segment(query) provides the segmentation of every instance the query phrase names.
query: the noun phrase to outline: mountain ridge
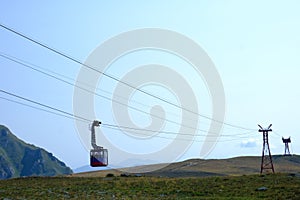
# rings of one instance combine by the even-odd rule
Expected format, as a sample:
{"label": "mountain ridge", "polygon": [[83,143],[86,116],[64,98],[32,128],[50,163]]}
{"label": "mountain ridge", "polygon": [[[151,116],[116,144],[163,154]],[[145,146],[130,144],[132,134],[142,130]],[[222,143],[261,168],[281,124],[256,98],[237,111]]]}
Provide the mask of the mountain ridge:
{"label": "mountain ridge", "polygon": [[59,160],[50,153],[43,149],[35,146],[31,144],[28,144],[16,137],[8,128],[3,125],[0,125],[0,179],[4,179],[20,177],[27,176],[51,176],[67,174],[71,174],[72,170],[68,167],[63,162]]}

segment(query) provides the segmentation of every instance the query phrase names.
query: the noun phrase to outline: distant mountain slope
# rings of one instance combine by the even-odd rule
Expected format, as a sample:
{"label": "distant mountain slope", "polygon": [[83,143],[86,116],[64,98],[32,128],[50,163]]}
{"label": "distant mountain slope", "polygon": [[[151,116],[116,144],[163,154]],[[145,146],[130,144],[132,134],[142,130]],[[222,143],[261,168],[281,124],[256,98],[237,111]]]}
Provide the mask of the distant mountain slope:
{"label": "distant mountain slope", "polygon": [[0,179],[4,179],[17,177],[28,176],[52,176],[62,174],[71,174],[72,170],[63,163],[56,158],[50,153],[42,149],[26,143],[19,139],[9,131],[9,129],[2,125],[0,125]]}
{"label": "distant mountain slope", "polygon": [[[196,177],[217,176],[240,175],[259,174],[260,172],[261,157],[257,156],[247,156],[243,157],[238,157],[226,159],[210,159],[206,160],[202,159],[195,159],[187,160],[182,162],[172,163],[164,168],[153,172],[143,173],[146,176],[178,177]],[[275,155],[273,158],[273,162],[276,173],[293,173],[300,174],[300,156],[296,155],[291,156],[287,156]],[[84,173],[74,174],[71,176],[89,177],[104,176],[110,173],[117,175],[123,174],[122,170],[115,169],[113,170],[104,170]],[[151,171],[151,168],[156,169],[158,165],[147,165],[135,167],[127,168],[123,171],[131,172],[132,174],[142,171]]]}
{"label": "distant mountain slope", "polygon": [[[251,174],[260,173],[261,157],[257,156],[248,156],[244,157],[238,157],[226,159],[215,159],[207,160],[195,159],[189,160],[182,162],[177,163],[173,163],[162,169],[148,174],[155,175],[162,175],[175,177],[180,176],[189,176],[191,173],[194,176],[200,176],[213,174],[220,175],[246,175]],[[289,156],[273,155],[273,163],[276,173],[300,173],[300,156],[297,155]]]}

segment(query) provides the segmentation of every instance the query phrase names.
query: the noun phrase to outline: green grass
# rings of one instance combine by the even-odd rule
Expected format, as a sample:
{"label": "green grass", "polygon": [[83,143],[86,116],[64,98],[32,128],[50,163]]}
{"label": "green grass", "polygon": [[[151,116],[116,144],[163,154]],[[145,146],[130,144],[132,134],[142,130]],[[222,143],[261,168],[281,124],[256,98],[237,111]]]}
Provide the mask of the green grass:
{"label": "green grass", "polygon": [[[98,178],[68,177],[33,177],[4,180],[0,181],[0,199],[94,199],[300,199],[300,179],[297,175],[279,174],[274,175],[269,175],[261,176],[257,175],[237,176],[219,177],[197,178],[168,178],[146,177],[112,177]],[[265,191],[257,191],[256,189],[263,186],[269,188]]]}

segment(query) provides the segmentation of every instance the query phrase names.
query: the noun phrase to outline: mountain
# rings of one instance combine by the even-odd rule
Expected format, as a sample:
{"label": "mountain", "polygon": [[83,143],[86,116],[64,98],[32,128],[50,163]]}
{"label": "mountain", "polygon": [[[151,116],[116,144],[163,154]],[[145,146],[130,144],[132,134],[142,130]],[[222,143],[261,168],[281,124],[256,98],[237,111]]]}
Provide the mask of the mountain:
{"label": "mountain", "polygon": [[99,169],[100,168],[91,167],[90,165],[87,165],[74,169],[73,170],[74,173],[78,173],[89,172],[101,170],[107,170],[111,169],[107,167],[102,167]]}
{"label": "mountain", "polygon": [[134,166],[142,166],[149,165],[153,166],[153,163],[155,163],[155,161],[147,159],[128,159],[123,162],[116,164],[109,164],[109,166],[105,167],[98,168],[92,167],[89,165],[82,166],[78,168],[74,169],[73,170],[74,173],[79,173],[95,171],[102,170],[118,169],[123,168],[130,168]]}
{"label": "mountain", "polygon": [[[229,176],[242,175],[259,174],[260,172],[261,156],[243,156],[239,157],[224,159],[192,159],[180,162],[170,164],[163,168],[159,170],[145,173],[139,173],[145,171],[151,171],[151,168],[156,169],[160,166],[154,165],[149,165],[127,168],[123,169],[104,170],[82,173],[71,175],[73,176],[86,177],[90,177],[105,176],[110,173],[118,176],[125,172],[130,172],[134,175],[138,174],[139,175],[149,176],[170,177],[196,177],[219,176]],[[273,155],[273,164],[275,169],[275,173],[283,173],[300,174],[300,155],[295,155],[291,156]]]}
{"label": "mountain", "polygon": [[72,170],[59,160],[50,153],[44,150],[33,145],[28,144],[21,140],[11,133],[9,129],[2,125],[0,125],[0,179],[4,179],[11,178],[27,176],[53,176],[63,174],[71,174]]}

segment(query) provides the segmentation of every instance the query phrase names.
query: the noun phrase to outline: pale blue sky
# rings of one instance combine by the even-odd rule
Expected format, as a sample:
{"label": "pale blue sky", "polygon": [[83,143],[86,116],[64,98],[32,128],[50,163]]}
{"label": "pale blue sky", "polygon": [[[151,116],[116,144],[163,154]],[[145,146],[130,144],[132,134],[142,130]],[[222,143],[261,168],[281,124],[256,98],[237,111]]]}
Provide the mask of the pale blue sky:
{"label": "pale blue sky", "polygon": [[[100,44],[106,40],[120,33],[135,29],[152,27],[173,30],[189,37],[200,45],[212,59],[222,79],[226,97],[226,122],[242,126],[257,129],[256,123],[261,123],[266,126],[271,123],[278,134],[270,134],[271,152],[278,154],[283,152],[284,148],[280,136],[291,136],[293,144],[293,153],[298,153],[300,149],[296,144],[300,140],[297,127],[297,123],[300,118],[299,109],[300,92],[298,88],[300,84],[300,56],[300,24],[299,1],[241,1],[237,0],[225,1],[216,1],[151,1],[147,2],[131,1],[118,1],[82,3],[53,1],[48,3],[42,3],[38,1],[10,1],[2,2],[0,8],[0,22],[18,31],[82,61]],[[88,153],[81,143],[72,120],[67,119],[11,103],[0,99],[0,124],[6,125],[19,137],[27,142],[40,146],[50,151],[73,168],[88,164]],[[72,113],[72,100],[74,88],[62,83],[34,72],[0,57],[1,77],[0,88],[46,104],[52,105]],[[1,28],[0,33],[0,52],[11,55],[75,79],[81,66],[56,55],[13,34]],[[242,155],[260,155],[262,135],[254,132],[245,138],[226,142],[222,142],[226,137],[221,140],[208,158],[218,158]],[[196,157],[199,148],[196,142],[190,149],[185,158]],[[224,127],[224,134],[237,134],[242,131]],[[210,104],[205,100],[199,107],[209,108]],[[210,109],[204,109],[202,114],[209,115]],[[139,57],[140,61],[144,59]]]}

